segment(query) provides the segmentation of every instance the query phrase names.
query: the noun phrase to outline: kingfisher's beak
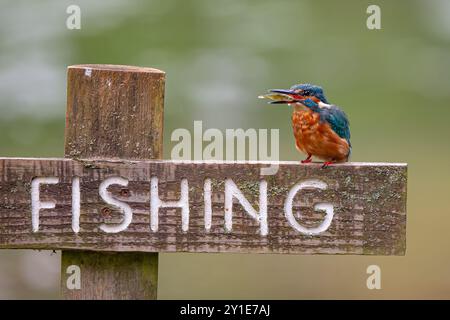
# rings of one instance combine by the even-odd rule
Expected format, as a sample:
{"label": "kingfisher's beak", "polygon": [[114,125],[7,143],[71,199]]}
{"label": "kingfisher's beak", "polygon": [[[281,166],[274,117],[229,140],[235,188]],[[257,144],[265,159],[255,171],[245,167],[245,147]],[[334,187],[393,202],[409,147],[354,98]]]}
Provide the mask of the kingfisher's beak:
{"label": "kingfisher's beak", "polygon": [[287,95],[293,95],[296,93],[292,90],[287,89],[270,89],[269,92],[273,93],[277,93]]}
{"label": "kingfisher's beak", "polygon": [[302,100],[302,96],[299,95],[295,92],[291,90],[279,89],[271,89],[270,91],[269,89],[269,94],[259,96],[258,98],[263,99],[267,99],[272,100],[268,103],[273,104],[286,104],[298,102],[300,100]]}

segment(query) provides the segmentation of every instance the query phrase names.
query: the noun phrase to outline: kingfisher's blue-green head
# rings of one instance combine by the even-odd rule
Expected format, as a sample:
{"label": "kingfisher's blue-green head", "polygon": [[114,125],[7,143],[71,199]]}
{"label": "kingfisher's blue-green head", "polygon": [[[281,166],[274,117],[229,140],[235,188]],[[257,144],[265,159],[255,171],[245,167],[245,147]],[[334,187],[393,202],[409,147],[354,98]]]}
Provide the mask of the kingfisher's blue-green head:
{"label": "kingfisher's blue-green head", "polygon": [[273,89],[269,90],[270,94],[266,95],[260,96],[260,98],[267,98],[273,100],[269,103],[278,104],[287,104],[299,102],[309,99],[317,103],[320,101],[321,102],[328,104],[328,102],[323,92],[322,87],[316,85],[310,84],[298,84],[293,86],[289,89]]}

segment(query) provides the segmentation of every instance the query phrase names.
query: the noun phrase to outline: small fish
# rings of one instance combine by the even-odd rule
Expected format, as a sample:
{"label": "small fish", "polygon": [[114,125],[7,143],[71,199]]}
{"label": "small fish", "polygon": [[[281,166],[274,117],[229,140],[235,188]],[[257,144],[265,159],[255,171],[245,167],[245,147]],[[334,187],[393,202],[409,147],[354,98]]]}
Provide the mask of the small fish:
{"label": "small fish", "polygon": [[270,94],[260,95],[257,97],[260,99],[268,99],[272,101],[268,103],[279,102],[286,102],[295,101],[292,97],[286,94],[274,93],[268,93]]}

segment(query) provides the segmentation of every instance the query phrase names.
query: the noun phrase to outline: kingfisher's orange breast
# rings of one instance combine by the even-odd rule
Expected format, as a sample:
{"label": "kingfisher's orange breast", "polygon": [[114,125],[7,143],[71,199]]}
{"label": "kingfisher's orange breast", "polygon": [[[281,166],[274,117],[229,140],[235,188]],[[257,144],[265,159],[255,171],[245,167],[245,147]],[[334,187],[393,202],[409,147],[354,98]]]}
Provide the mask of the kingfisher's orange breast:
{"label": "kingfisher's orange breast", "polygon": [[349,145],[347,141],[337,135],[326,121],[320,121],[320,116],[318,113],[308,110],[294,110],[292,117],[293,128],[297,149],[303,152],[317,157],[326,161],[331,161],[340,162],[347,161],[349,153]]}

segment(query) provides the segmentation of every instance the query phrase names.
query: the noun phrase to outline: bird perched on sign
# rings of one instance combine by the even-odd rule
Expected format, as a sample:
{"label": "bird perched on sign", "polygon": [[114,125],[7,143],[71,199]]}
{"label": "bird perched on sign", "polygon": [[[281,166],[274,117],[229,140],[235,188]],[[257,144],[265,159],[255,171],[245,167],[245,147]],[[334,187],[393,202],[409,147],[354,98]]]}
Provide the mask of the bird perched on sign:
{"label": "bird perched on sign", "polygon": [[323,169],[333,163],[348,161],[351,151],[349,122],[345,113],[337,106],[329,104],[320,86],[309,84],[299,84],[292,86],[289,90],[281,89],[271,89],[268,94],[258,97],[272,100],[268,103],[275,104],[286,104],[293,106],[292,121],[294,135],[297,149],[307,155],[306,159],[300,162],[309,164],[312,160],[312,156],[324,160]]}

